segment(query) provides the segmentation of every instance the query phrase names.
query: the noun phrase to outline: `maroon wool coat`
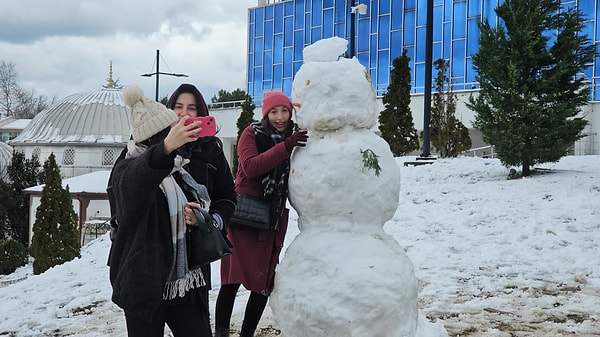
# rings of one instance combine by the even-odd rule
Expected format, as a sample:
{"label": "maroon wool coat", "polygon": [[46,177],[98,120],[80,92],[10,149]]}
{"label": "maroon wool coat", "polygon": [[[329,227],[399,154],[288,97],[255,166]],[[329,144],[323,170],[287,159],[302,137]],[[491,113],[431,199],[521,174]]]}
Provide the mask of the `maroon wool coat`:
{"label": "maroon wool coat", "polygon": [[[248,290],[269,296],[273,289],[275,271],[283,245],[287,229],[289,210],[284,208],[279,219],[279,229],[275,231],[229,227],[227,236],[233,245],[233,252],[231,256],[221,259],[221,284],[241,284]],[[237,193],[262,197],[263,191],[261,178],[281,162],[291,156],[282,141],[263,153],[259,153],[256,143],[253,126],[248,126],[241,135],[238,144],[238,166],[235,187]]]}

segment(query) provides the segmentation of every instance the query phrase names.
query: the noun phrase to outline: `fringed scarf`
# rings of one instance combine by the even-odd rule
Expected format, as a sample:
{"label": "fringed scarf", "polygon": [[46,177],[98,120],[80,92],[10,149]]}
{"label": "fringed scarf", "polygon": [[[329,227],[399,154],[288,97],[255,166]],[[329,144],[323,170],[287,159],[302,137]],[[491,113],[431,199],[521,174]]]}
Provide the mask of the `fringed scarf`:
{"label": "fringed scarf", "polygon": [[[176,156],[173,171],[161,181],[160,187],[165,195],[168,205],[171,233],[171,238],[173,250],[172,255],[173,263],[169,272],[163,292],[163,300],[169,300],[178,297],[183,297],[187,291],[206,285],[202,272],[200,268],[189,270],[188,265],[186,242],[186,226],[184,213],[184,209],[188,201],[183,191],[175,180],[172,173],[178,171],[183,175],[188,174],[182,167],[190,160],[184,159],[180,156]],[[126,158],[140,156],[147,148],[143,145],[137,144],[131,139],[127,145],[128,151]],[[210,203],[207,192],[205,196],[208,200],[201,200],[202,205],[208,210]]]}
{"label": "fringed scarf", "polygon": [[[287,184],[290,168],[290,162],[288,158],[280,163],[266,175],[262,178],[263,194],[264,198],[268,200],[272,200],[272,221],[278,221],[278,215],[280,214],[283,207],[283,198],[287,191]],[[255,138],[257,143],[257,147],[260,153],[264,152],[275,145],[285,140],[285,135],[276,131],[269,134],[263,130],[262,123],[259,121],[251,124],[255,132]]]}

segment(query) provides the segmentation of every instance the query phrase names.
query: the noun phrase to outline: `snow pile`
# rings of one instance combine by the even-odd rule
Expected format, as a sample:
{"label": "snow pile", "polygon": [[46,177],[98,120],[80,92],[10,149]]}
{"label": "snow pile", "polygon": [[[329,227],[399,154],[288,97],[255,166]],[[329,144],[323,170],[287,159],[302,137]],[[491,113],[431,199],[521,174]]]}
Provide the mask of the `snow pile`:
{"label": "snow pile", "polygon": [[[568,156],[553,164],[542,164],[545,173],[522,179],[506,180],[509,171],[496,159],[469,158],[439,159],[431,165],[405,167],[402,162],[415,160],[407,157],[395,158],[401,173],[400,197],[395,216],[383,226],[404,248],[413,264],[419,285],[418,304],[421,313],[445,327],[452,336],[497,337],[597,336],[600,326],[600,221],[600,156]],[[0,275],[0,335],[20,337],[62,336],[79,337],[123,337],[126,333],[123,312],[110,301],[111,291],[106,264],[110,242],[107,234],[82,247],[81,258],[51,269],[42,275],[33,276],[31,263],[9,275]],[[290,337],[280,333],[268,306],[257,329],[257,336]],[[234,308],[231,328],[239,332],[248,293],[242,290]],[[212,263],[211,312],[219,289],[219,263]],[[286,248],[299,234],[296,212],[291,208]],[[419,330],[430,327],[433,332],[422,331],[424,336],[433,336],[438,327],[427,323],[423,316],[419,316]],[[331,243],[343,251],[351,250],[354,240]],[[322,272],[315,267],[300,279],[308,281]],[[349,296],[364,297],[364,289],[354,290],[346,286]],[[339,286],[326,280],[320,288],[333,289]],[[379,281],[375,280],[364,287],[375,287]],[[356,207],[367,207],[368,198]],[[348,178],[347,184],[361,188]]]}

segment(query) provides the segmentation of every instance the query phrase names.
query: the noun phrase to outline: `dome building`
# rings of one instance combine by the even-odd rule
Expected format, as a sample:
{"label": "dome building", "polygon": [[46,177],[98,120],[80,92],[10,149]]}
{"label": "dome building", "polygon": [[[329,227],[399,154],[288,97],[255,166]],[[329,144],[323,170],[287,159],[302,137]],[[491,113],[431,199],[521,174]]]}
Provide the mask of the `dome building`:
{"label": "dome building", "polygon": [[48,159],[50,154],[54,153],[63,178],[67,178],[101,170],[110,170],[119,154],[126,144],[130,136],[131,131],[128,110],[122,99],[122,92],[109,84],[108,88],[97,91],[79,93],[68,96],[58,101],[53,105],[39,113],[17,137],[10,141],[10,145],[16,150],[23,152],[28,159],[37,154],[41,164]]}
{"label": "dome building", "polygon": [[[18,136],[8,142],[17,151],[24,152],[26,159],[36,155],[42,165],[53,152],[63,179],[63,187],[69,186],[74,209],[78,217],[78,227],[81,233],[82,243],[94,232],[96,237],[105,230],[110,213],[106,192],[106,183],[114,162],[129,140],[131,132],[128,107],[124,103],[121,90],[114,85],[111,72],[108,84],[104,89],[73,94],[60,100],[34,117]],[[33,227],[36,217],[36,210],[41,201],[41,195],[44,185],[26,188],[23,193],[30,194],[29,237],[31,241]]]}
{"label": "dome building", "polygon": [[8,181],[8,174],[7,170],[8,168],[12,163],[13,151],[12,147],[3,142],[0,142],[0,180]]}

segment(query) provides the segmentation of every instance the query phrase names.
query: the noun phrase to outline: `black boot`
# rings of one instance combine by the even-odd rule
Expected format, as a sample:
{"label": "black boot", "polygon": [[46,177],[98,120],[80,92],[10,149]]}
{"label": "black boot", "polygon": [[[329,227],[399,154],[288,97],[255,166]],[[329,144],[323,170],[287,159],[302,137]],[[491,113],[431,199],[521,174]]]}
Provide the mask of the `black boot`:
{"label": "black boot", "polygon": [[240,333],[240,337],[254,337],[254,333],[256,329],[257,328],[249,328],[242,325],[241,331]]}
{"label": "black boot", "polygon": [[251,292],[247,303],[243,321],[242,322],[240,337],[254,337],[254,334],[262,315],[265,308],[269,297],[255,292]]}
{"label": "black boot", "polygon": [[229,328],[215,327],[215,336],[213,337],[229,337]]}

